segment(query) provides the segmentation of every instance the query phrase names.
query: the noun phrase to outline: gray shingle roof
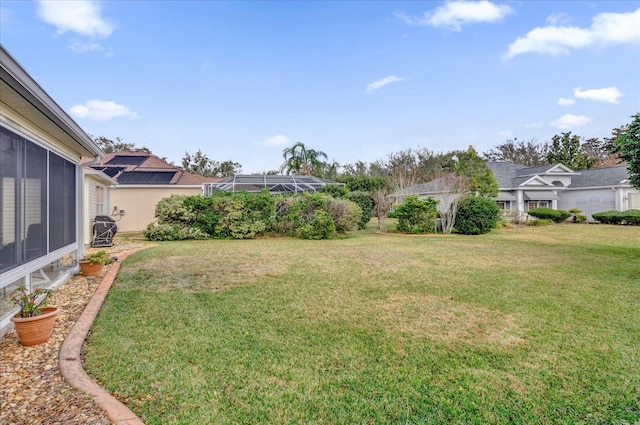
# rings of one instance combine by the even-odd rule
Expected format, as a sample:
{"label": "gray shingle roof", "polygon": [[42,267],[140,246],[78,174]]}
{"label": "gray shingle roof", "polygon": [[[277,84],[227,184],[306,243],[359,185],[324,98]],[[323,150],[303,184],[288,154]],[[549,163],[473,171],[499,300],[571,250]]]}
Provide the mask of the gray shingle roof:
{"label": "gray shingle roof", "polygon": [[604,186],[615,186],[620,185],[622,181],[629,178],[628,170],[626,166],[615,166],[617,167],[598,168],[585,170],[581,170],[579,175],[572,176],[572,182],[569,188],[599,187]]}
{"label": "gray shingle roof", "polygon": [[518,186],[513,184],[513,179],[518,175],[520,170],[528,168],[523,165],[510,163],[506,162],[487,162],[487,166],[490,168],[497,180],[499,188],[504,188]]}

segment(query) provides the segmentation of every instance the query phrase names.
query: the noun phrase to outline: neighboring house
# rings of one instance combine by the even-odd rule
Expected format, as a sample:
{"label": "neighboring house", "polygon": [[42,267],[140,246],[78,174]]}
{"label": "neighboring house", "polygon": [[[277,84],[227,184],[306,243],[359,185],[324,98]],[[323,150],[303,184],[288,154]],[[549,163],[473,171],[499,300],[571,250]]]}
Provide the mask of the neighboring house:
{"label": "neighboring house", "polygon": [[108,154],[100,164],[92,165],[93,169],[102,173],[117,181],[117,186],[110,188],[109,193],[110,211],[105,215],[110,215],[116,222],[119,232],[142,231],[155,220],[155,207],[160,200],[173,194],[192,195],[201,195],[203,183],[218,181],[219,179],[188,173],[152,154],[142,149],[131,151],[123,151]]}
{"label": "neighboring house", "polygon": [[640,191],[631,187],[628,170],[626,166],[613,167],[592,169],[581,171],[579,175],[572,178],[571,185],[565,189],[558,203],[558,209],[567,210],[573,208],[578,208],[591,219],[593,213],[610,210],[624,211],[630,209],[640,209]]}
{"label": "neighboring house", "polygon": [[110,197],[111,189],[117,185],[117,181],[100,171],[95,170],[90,167],[85,167],[84,188],[83,222],[84,230],[84,237],[83,241],[85,245],[90,245],[93,240],[93,227],[96,216],[109,216],[112,212],[110,208]]}
{"label": "neighboring house", "polygon": [[18,311],[8,297],[18,286],[54,288],[62,284],[78,271],[77,259],[83,255],[82,197],[83,171],[82,157],[99,158],[105,154],[93,141],[32,78],[16,60],[0,44],[0,336],[9,329],[11,315]]}
{"label": "neighboring house", "polygon": [[[497,179],[499,187],[499,193],[495,199],[501,209],[514,211],[519,215],[524,215],[531,209],[541,207],[566,210],[578,207],[590,220],[592,214],[600,211],[613,210],[621,211],[634,208],[640,208],[640,193],[629,184],[627,167],[623,166],[574,171],[561,164],[533,167],[503,162],[488,162],[487,164]],[[404,195],[439,198],[438,180],[426,183],[415,185],[405,191]]]}

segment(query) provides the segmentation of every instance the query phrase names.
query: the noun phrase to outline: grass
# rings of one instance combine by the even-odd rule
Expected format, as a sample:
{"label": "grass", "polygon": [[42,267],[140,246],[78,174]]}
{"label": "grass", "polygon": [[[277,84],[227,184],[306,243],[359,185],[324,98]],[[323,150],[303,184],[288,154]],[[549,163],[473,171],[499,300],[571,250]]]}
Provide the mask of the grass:
{"label": "grass", "polygon": [[604,225],[560,225],[547,227],[497,230],[483,236],[448,235],[415,237],[375,234],[373,227],[348,239],[321,241],[279,239],[172,242],[134,254],[126,260],[94,326],[85,348],[85,369],[111,392],[124,401],[148,424],[219,424],[252,423],[376,424],[499,423],[548,424],[637,423],[640,419],[640,228]]}

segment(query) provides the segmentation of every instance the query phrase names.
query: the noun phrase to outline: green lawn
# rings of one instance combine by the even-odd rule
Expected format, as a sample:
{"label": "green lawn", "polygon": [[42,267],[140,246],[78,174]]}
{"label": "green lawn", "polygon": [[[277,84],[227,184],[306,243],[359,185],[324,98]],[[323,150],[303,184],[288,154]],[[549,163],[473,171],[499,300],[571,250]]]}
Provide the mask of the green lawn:
{"label": "green lawn", "polygon": [[279,239],[171,242],[138,253],[126,259],[85,346],[85,369],[131,408],[148,424],[379,424],[490,423],[557,424],[633,424],[640,420],[640,227],[593,225],[558,225],[549,227],[497,230],[483,236],[442,235],[417,237],[375,234],[373,227],[347,239],[323,241]]}

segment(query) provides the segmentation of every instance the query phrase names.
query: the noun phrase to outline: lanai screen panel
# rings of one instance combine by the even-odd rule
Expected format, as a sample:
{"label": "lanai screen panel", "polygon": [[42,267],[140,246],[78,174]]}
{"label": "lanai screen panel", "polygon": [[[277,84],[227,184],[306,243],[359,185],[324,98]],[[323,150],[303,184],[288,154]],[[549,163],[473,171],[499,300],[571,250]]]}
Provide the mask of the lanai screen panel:
{"label": "lanai screen panel", "polygon": [[329,184],[343,185],[343,184],[310,176],[278,175],[235,175],[213,183],[205,183],[203,186],[203,194],[206,196],[218,191],[235,192],[260,192],[266,188],[270,193],[279,194],[285,194],[307,192],[314,192]]}

